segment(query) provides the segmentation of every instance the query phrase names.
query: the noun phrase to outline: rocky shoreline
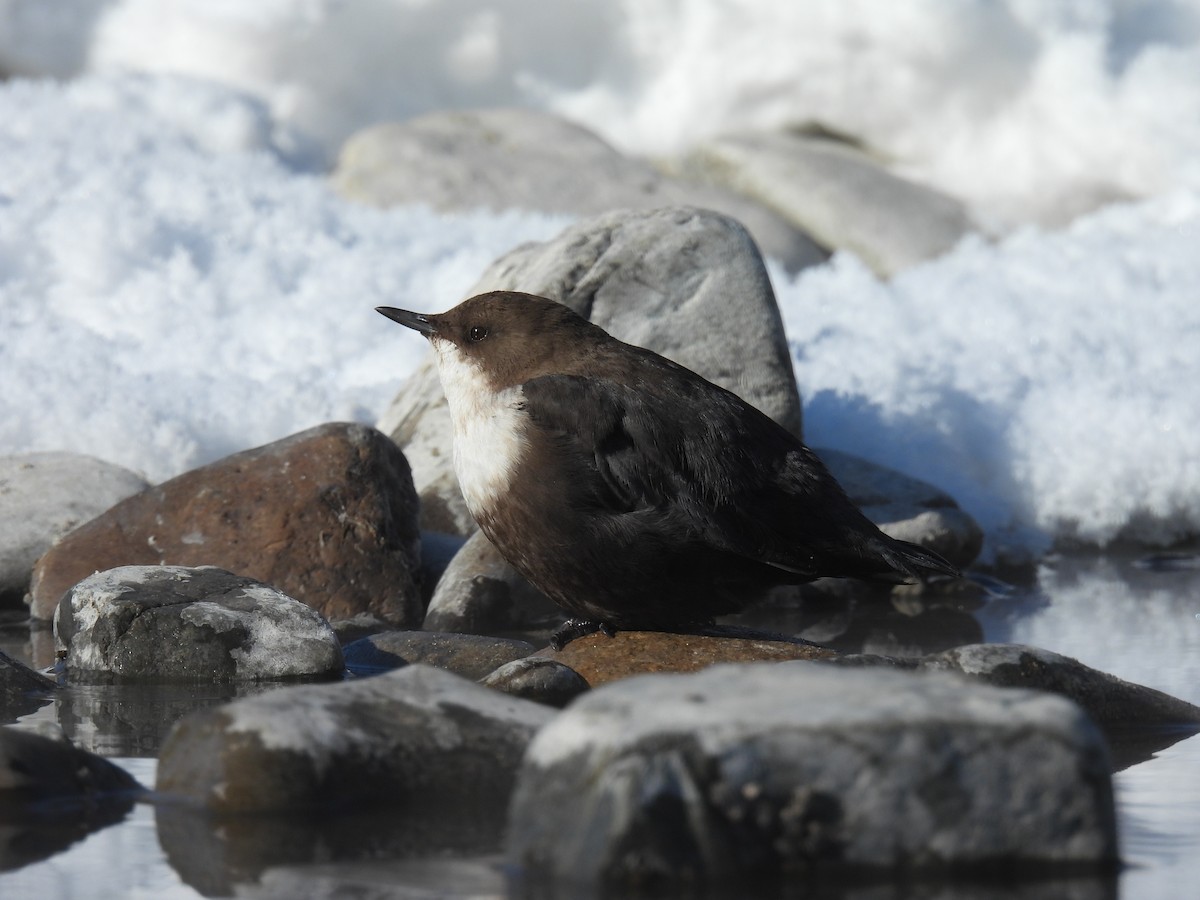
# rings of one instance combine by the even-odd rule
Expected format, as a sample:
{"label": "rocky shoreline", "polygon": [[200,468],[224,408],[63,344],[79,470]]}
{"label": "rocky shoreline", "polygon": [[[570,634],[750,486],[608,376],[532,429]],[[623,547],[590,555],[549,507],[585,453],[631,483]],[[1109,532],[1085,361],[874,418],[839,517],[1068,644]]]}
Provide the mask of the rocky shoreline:
{"label": "rocky shoreline", "polygon": [[[56,453],[0,458],[7,508],[0,534],[0,599],[27,592],[32,627],[55,634],[34,662],[55,680],[0,655],[5,723],[75,684],[240,682],[281,686],[181,716],[163,745],[153,792],[170,852],[197,829],[187,816],[219,817],[235,833],[248,815],[296,816],[294,845],[311,846],[299,821],[352,811],[381,816],[375,849],[502,851],[517,881],[621,890],[670,888],[751,878],[859,880],[1112,873],[1120,862],[1110,773],[1200,728],[1200,708],[1033,647],[982,644],[964,610],[982,601],[987,579],[895,592],[825,581],[769,596],[751,619],[688,633],[593,634],[555,652],[544,645],[563,615],[507,565],[470,521],[453,475],[448,414],[431,366],[412,375],[376,427],[332,422],[152,485],[101,460]],[[925,196],[877,167],[881,214],[853,235],[822,212],[770,209],[715,183],[687,197],[679,180],[636,167],[580,129],[520,110],[484,114],[445,114],[368,132],[348,145],[333,181],[345,194],[379,204],[422,201],[457,209],[468,195],[504,207],[521,179],[496,177],[485,196],[435,177],[435,165],[504,173],[504,158],[538,145],[546,209],[595,212],[546,243],[520,246],[492,264],[473,290],[522,289],[560,300],[621,338],[653,349],[736,391],[797,435],[802,431],[801,401],[774,297],[756,241],[799,268],[845,245],[886,274],[946,248],[971,227],[952,200]],[[0,807],[9,822],[35,821],[45,806],[122,812],[140,788],[98,758],[52,737],[0,728]],[[820,452],[855,501],[889,534],[932,548],[966,569],[981,551],[982,531],[942,490],[842,453]],[[867,155],[820,136],[717,143],[689,164],[712,183],[723,172],[750,193],[787,158],[845,189],[826,198],[834,208],[863,180],[830,173],[871,168]],[[864,623],[899,614],[921,638],[881,646]],[[580,153],[609,175],[603,198],[578,172]],[[918,206],[928,215],[919,227],[896,224]],[[952,636],[940,647],[928,626],[937,620]],[[785,630],[778,623],[799,610],[806,624]],[[468,159],[438,157],[446,143]]]}

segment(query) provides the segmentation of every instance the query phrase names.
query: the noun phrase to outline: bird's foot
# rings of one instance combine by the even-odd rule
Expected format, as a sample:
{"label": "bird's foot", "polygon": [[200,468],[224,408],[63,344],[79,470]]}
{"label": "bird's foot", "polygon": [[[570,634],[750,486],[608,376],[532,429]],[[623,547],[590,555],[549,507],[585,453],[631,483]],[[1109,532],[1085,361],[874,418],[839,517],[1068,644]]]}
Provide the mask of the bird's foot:
{"label": "bird's foot", "polygon": [[577,618],[569,618],[554,632],[550,639],[550,645],[556,651],[560,651],[571,641],[598,631],[610,637],[614,637],[616,633],[615,627],[608,622]]}

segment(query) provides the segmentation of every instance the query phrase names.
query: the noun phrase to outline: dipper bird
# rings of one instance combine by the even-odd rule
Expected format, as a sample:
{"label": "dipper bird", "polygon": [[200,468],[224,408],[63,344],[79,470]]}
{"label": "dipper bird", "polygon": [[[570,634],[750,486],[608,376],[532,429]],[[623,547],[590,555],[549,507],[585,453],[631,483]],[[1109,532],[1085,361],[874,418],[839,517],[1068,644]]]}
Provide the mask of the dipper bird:
{"label": "dipper bird", "polygon": [[890,583],[960,573],[937,553],[886,536],[856,507],[820,460],[797,438],[736,395],[652,351],[624,343],[557,302],[527,294],[500,291],[474,296],[441,315],[378,307],[381,314],[424,335],[432,345],[453,424],[455,471],[470,513],[503,556],[534,585],[572,616],[551,639],[557,649],[573,638],[597,630],[633,629],[668,630],[711,622],[714,616],[740,611],[773,585],[807,582],[823,576],[845,576]]}

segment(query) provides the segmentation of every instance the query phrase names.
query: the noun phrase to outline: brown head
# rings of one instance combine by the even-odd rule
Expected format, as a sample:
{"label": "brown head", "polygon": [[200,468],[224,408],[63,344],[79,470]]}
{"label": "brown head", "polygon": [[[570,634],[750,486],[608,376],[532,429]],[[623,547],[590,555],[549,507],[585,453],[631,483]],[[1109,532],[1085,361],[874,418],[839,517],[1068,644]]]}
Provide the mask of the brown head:
{"label": "brown head", "polygon": [[608,334],[561,304],[539,296],[516,292],[496,291],[471,297],[442,314],[423,314],[387,307],[376,307],[381,314],[426,336],[436,350],[443,384],[451,373],[464,367],[474,370],[494,393],[519,385],[539,375],[571,372],[597,347],[612,340]]}

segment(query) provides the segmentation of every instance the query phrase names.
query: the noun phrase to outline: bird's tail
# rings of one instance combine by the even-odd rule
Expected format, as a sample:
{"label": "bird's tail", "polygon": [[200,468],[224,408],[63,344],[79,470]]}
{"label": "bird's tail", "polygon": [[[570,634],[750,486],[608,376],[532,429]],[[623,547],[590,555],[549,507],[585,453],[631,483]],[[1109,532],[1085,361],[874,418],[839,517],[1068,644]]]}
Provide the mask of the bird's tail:
{"label": "bird's tail", "polygon": [[961,577],[961,571],[937,553],[913,543],[889,538],[878,549],[880,557],[902,578],[906,577],[924,582],[935,576],[940,576],[957,578]]}

